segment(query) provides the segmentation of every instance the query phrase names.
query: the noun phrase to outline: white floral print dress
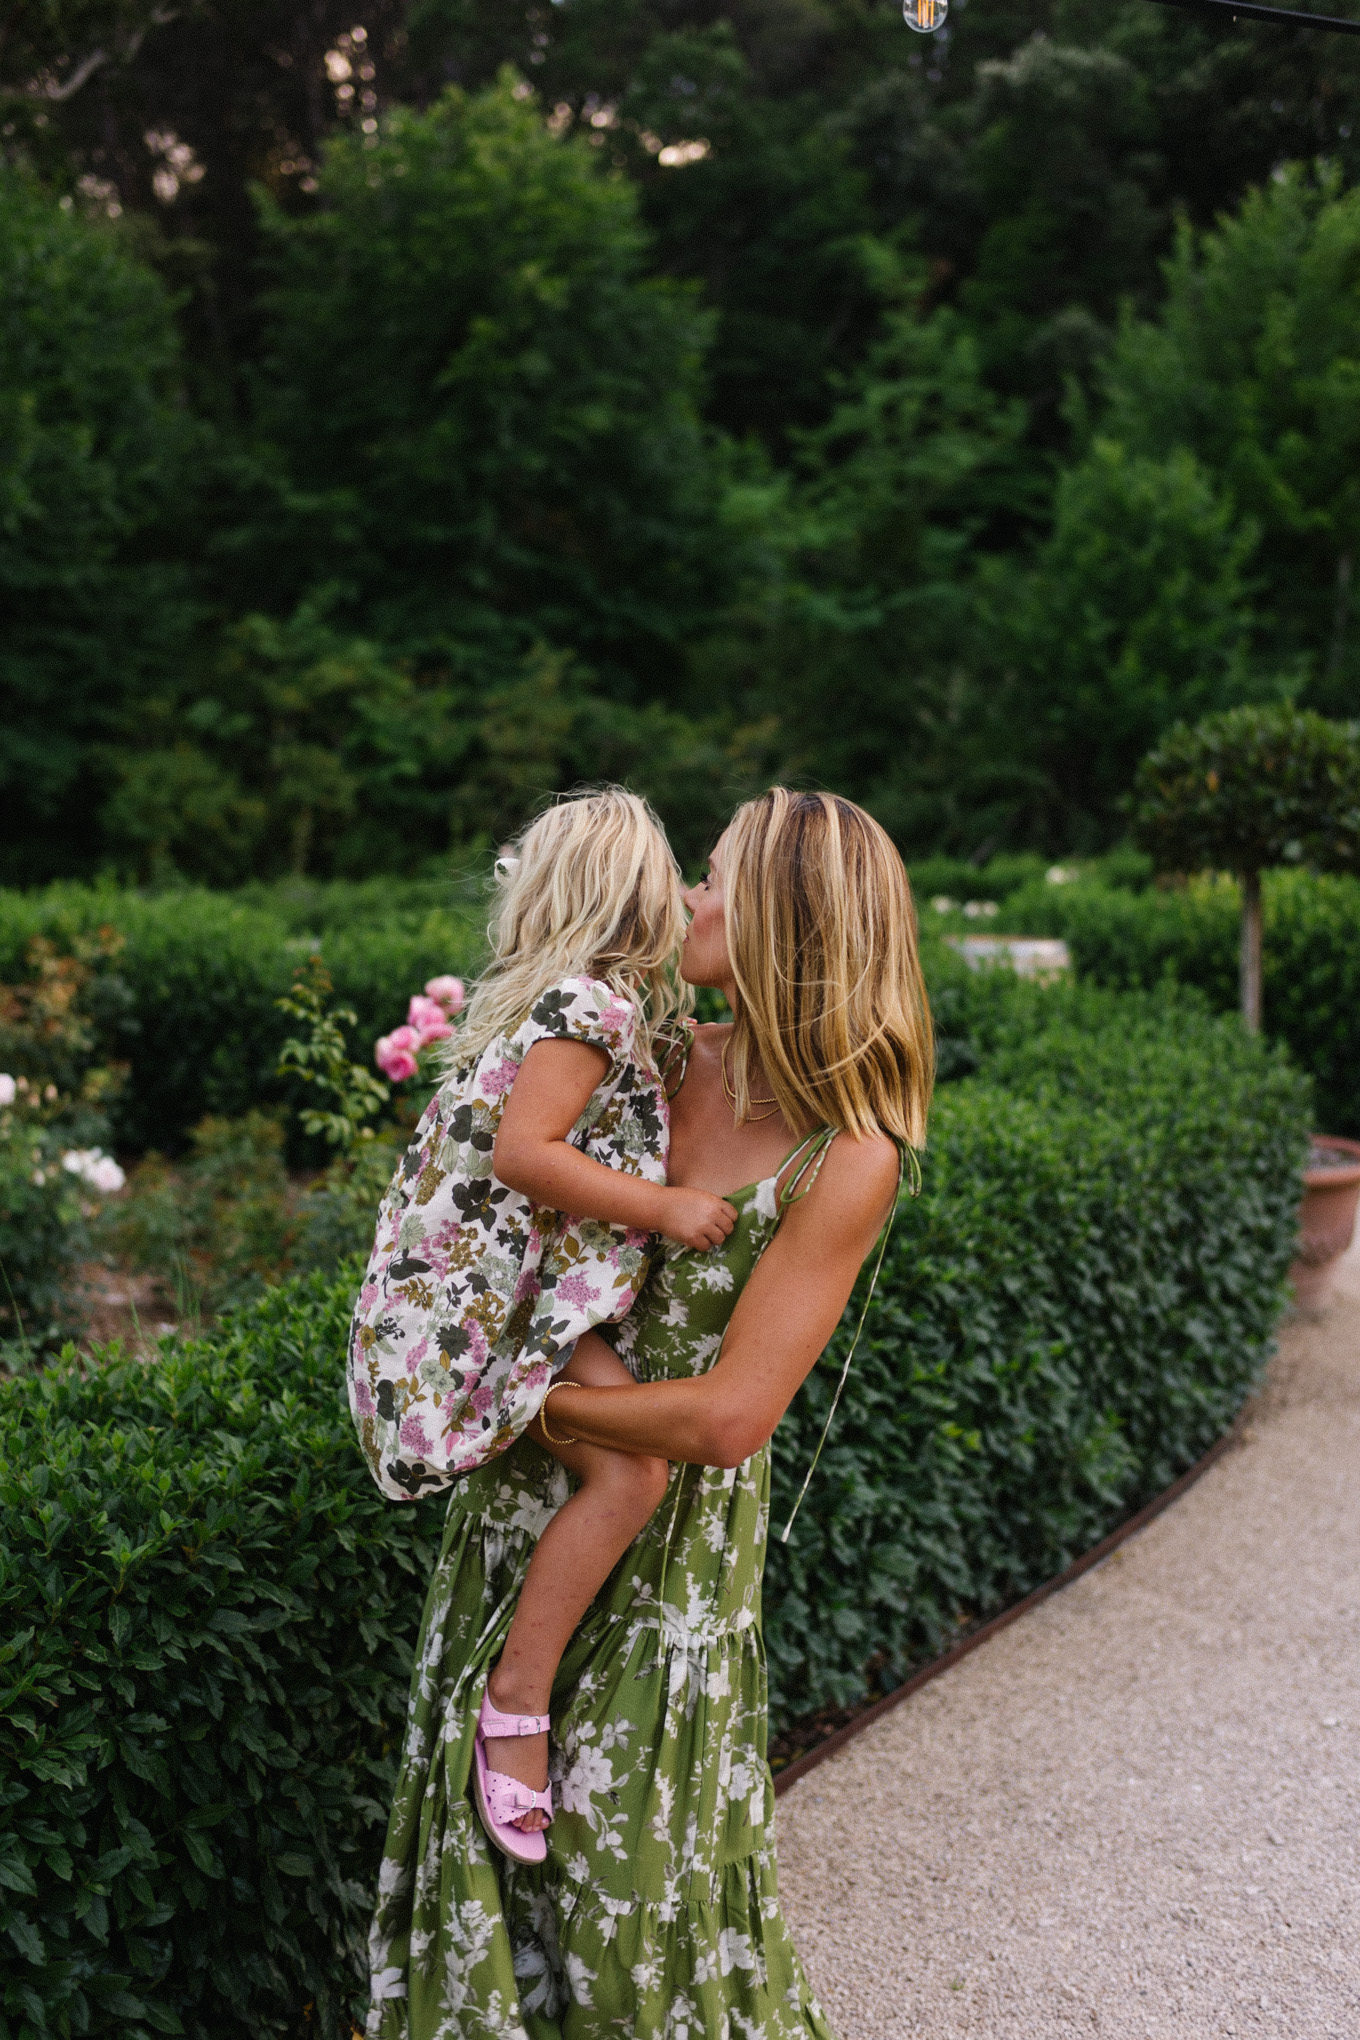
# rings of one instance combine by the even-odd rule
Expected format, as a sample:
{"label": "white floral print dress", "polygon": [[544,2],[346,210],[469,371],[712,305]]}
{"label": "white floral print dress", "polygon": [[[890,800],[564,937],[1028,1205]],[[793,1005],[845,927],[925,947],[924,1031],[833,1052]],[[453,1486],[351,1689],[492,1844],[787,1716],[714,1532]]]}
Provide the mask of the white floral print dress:
{"label": "white floral print dress", "polygon": [[581,1040],[606,1051],[610,1067],[570,1137],[574,1145],[608,1167],[664,1184],[669,1148],[669,1114],[662,1079],[637,1053],[637,1009],[605,982],[576,977],[543,993],[517,1028],[494,1041],[472,1065],[454,1072],[433,1098],[380,1207],[375,1243],[352,1319],[348,1365],[349,1402],[365,1457],[382,1493],[401,1501],[449,1484],[502,1452],[531,1424],[551,1383],[584,1331],[625,1316],[651,1263],[652,1235],[541,1209],[495,1178],[491,1154],[506,1099],[528,1050],[539,1040]]}

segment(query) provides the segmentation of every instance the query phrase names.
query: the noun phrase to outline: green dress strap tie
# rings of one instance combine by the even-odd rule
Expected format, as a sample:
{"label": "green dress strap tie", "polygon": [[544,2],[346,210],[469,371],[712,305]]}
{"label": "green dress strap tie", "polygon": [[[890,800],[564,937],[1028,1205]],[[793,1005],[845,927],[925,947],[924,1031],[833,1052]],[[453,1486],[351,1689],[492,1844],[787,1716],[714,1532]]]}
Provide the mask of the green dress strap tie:
{"label": "green dress strap tie", "polygon": [[[786,1545],[798,1511],[807,1492],[829,1434],[879,1279],[903,1187],[907,1166],[907,1148],[898,1142],[899,1166],[897,1190],[879,1237],[877,1257],[869,1286],[820,1437],[792,1510],[781,1534],[780,1542]],[[920,1162],[912,1150],[912,1195],[918,1194],[920,1186]],[[813,1181],[834,1135],[832,1130],[816,1153]]]}
{"label": "green dress strap tie", "polygon": [[800,1166],[788,1177],[778,1195],[778,1207],[781,1212],[808,1194],[815,1182],[837,1130],[831,1127],[822,1127],[809,1134],[785,1159],[777,1173],[782,1176],[796,1160]]}

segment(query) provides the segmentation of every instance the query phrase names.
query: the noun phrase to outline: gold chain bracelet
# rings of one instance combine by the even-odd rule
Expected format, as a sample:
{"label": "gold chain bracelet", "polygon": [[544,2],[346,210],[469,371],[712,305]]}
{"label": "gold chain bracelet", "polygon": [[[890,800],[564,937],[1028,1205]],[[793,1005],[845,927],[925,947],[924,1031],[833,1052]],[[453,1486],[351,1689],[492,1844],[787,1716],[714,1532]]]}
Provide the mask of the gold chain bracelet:
{"label": "gold chain bracelet", "polygon": [[604,1385],[566,1381],[559,1379],[551,1383],[545,1393],[539,1412],[539,1422],[545,1439],[550,1443],[556,1445],[571,1445],[581,1442],[578,1437],[569,1435],[556,1436],[549,1430],[546,1417],[548,1399],[554,1390],[563,1386],[574,1387],[595,1387]]}

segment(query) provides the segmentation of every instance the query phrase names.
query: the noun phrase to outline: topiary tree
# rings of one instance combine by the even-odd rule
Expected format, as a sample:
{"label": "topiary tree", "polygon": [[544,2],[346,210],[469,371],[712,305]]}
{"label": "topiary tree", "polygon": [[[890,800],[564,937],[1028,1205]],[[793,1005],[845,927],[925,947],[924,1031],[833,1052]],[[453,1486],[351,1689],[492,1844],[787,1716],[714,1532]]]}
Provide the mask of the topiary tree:
{"label": "topiary tree", "polygon": [[1140,765],[1131,801],[1134,834],[1162,871],[1190,872],[1208,867],[1235,873],[1242,887],[1241,1004],[1245,1026],[1254,1033],[1261,1025],[1261,872],[1274,866],[1296,863],[1338,872],[1360,868],[1360,724],[1341,724],[1288,705],[1239,708],[1170,730]]}

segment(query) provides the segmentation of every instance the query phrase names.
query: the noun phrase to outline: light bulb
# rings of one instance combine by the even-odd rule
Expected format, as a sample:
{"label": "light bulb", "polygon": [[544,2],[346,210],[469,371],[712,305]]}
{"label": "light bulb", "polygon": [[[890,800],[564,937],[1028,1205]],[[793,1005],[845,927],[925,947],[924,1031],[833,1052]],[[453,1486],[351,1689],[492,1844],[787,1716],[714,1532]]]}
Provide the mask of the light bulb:
{"label": "light bulb", "polygon": [[910,29],[922,33],[933,33],[943,26],[948,10],[948,0],[903,0],[903,18]]}

